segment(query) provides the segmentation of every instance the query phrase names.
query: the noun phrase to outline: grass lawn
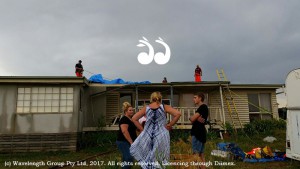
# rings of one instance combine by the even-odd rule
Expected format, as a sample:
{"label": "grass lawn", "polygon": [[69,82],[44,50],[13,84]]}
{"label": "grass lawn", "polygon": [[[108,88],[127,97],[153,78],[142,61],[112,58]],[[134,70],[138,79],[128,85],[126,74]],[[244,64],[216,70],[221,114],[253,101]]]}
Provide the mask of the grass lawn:
{"label": "grass lawn", "polygon": [[[271,134],[256,134],[255,136],[237,135],[233,135],[226,139],[222,140],[214,135],[209,134],[205,149],[206,161],[213,164],[207,168],[227,168],[234,169],[255,168],[260,169],[291,168],[300,169],[300,161],[290,160],[279,162],[253,163],[247,163],[240,161],[236,161],[231,159],[227,159],[210,155],[211,150],[216,149],[216,144],[220,142],[233,142],[239,145],[239,146],[243,151],[248,152],[252,150],[252,148],[270,146],[272,150],[276,150],[285,151],[285,131],[281,130],[277,130],[271,135],[278,139],[272,143],[263,142],[263,138]],[[24,153],[4,154],[0,154],[0,168],[21,168],[23,169],[44,168],[52,167],[46,163],[49,162],[56,164],[60,164],[67,161],[74,162],[91,157],[102,152],[113,150],[117,150],[113,142],[102,145],[84,149],[77,152],[56,152],[34,153]],[[90,161],[77,163],[74,167],[69,166],[65,168],[87,168],[91,169],[98,168],[121,168],[120,165],[114,167],[113,164],[121,161],[121,154],[117,151],[114,152],[97,157],[91,158]],[[189,132],[185,131],[179,131],[175,135],[171,133],[172,140],[171,141],[171,154],[192,154],[190,141]],[[14,166],[9,167],[4,165],[9,161],[13,165],[13,161],[32,162],[43,162],[46,164],[38,167],[32,166]],[[223,162],[232,162],[230,166],[218,165]],[[179,166],[170,166],[167,168],[179,168]],[[141,168],[137,166],[131,167],[135,169]],[[190,168],[194,168],[190,164],[189,164]]]}

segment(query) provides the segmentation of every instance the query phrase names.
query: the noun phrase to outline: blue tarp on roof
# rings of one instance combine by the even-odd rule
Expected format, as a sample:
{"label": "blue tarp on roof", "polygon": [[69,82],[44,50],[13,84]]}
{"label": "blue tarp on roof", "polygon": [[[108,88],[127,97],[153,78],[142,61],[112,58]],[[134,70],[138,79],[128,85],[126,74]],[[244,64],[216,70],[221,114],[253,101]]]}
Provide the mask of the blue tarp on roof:
{"label": "blue tarp on roof", "polygon": [[152,83],[148,81],[136,82],[124,81],[123,79],[117,78],[119,79],[109,80],[105,80],[102,76],[101,74],[95,74],[97,75],[92,75],[89,79],[89,81],[96,83],[109,84],[148,84]]}

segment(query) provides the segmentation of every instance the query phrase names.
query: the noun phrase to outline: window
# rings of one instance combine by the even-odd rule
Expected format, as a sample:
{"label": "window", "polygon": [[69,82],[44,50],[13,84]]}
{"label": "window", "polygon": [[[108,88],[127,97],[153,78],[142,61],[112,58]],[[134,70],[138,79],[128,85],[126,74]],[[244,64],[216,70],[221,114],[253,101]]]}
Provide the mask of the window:
{"label": "window", "polygon": [[150,100],[149,99],[146,99],[142,100],[138,100],[138,107],[141,108],[146,105],[150,104]]}
{"label": "window", "polygon": [[[184,93],[181,95],[180,102],[180,107],[197,107],[194,103],[193,99],[194,95],[193,93]],[[205,97],[204,101],[203,103],[207,105],[208,105],[208,93],[204,93]]]}
{"label": "window", "polygon": [[193,101],[194,94],[188,94],[184,93],[186,94],[182,94],[181,101],[180,103],[181,107],[195,107],[195,105]]}
{"label": "window", "polygon": [[268,93],[250,93],[252,94],[248,94],[248,101],[250,123],[251,122],[255,120],[259,120],[272,119],[272,115],[270,114],[272,110],[271,107],[271,95]]}
{"label": "window", "polygon": [[34,87],[30,88],[18,88],[17,112],[18,113],[38,113],[49,112],[73,112],[73,100],[74,95],[73,88],[69,87]]}

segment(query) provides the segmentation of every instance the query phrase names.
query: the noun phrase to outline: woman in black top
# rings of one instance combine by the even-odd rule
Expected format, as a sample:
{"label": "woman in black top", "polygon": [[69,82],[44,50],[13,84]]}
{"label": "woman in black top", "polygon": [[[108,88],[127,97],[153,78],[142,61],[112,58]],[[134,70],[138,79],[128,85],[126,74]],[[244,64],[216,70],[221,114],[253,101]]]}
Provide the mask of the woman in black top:
{"label": "woman in black top", "polygon": [[133,122],[132,123],[131,119],[134,113],[133,110],[132,106],[127,102],[124,102],[123,105],[124,116],[120,119],[119,124],[119,128],[118,135],[116,143],[118,147],[122,154],[122,161],[123,161],[125,165],[122,168],[126,169],[131,167],[133,164],[133,158],[130,153],[130,151],[129,149],[134,140],[137,138],[136,129],[137,129]]}

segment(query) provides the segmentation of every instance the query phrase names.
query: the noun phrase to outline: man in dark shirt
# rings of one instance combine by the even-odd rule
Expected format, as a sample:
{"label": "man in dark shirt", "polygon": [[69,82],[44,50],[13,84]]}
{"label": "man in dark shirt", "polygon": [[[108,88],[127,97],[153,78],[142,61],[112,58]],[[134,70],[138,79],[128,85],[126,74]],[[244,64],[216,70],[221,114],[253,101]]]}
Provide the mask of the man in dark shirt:
{"label": "man in dark shirt", "polygon": [[[205,122],[207,121],[208,113],[208,109],[207,105],[203,103],[205,99],[205,95],[202,93],[196,93],[193,98],[195,105],[199,106],[195,113],[189,120],[191,121],[192,125],[191,133],[192,137],[192,146],[193,152],[194,154],[198,153],[200,158],[201,158],[202,162],[205,162],[204,151],[206,140],[206,133]],[[205,168],[205,166],[201,166],[201,168]]]}
{"label": "man in dark shirt", "polygon": [[84,71],[83,68],[82,63],[81,65],[82,61],[80,59],[77,64],[75,66],[75,72],[77,77],[82,77],[83,71]]}

